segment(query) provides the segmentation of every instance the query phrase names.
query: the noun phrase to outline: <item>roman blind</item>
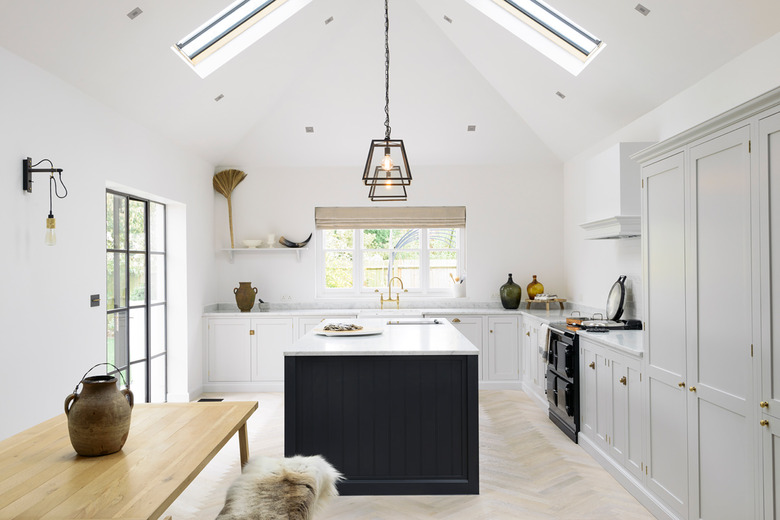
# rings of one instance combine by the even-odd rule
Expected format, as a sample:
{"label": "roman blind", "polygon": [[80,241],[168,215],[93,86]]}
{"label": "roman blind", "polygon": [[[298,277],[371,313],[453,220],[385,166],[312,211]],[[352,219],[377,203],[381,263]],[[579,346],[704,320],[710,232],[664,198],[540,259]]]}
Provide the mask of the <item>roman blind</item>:
{"label": "roman blind", "polygon": [[466,222],[466,208],[462,206],[444,206],[440,207],[315,207],[315,224],[318,229],[392,229],[425,228],[465,228]]}

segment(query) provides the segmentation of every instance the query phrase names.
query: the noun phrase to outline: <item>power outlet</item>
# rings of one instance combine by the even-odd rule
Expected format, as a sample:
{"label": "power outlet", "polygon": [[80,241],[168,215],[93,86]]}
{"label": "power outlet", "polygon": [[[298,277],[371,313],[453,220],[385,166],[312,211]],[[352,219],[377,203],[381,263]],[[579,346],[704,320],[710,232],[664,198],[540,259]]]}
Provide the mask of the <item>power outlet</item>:
{"label": "power outlet", "polygon": [[291,301],[293,300],[292,296],[288,295],[284,295],[281,297],[281,301]]}
{"label": "power outlet", "polygon": [[92,294],[94,295],[90,295],[90,307],[96,307],[100,306],[100,295],[98,294]]}

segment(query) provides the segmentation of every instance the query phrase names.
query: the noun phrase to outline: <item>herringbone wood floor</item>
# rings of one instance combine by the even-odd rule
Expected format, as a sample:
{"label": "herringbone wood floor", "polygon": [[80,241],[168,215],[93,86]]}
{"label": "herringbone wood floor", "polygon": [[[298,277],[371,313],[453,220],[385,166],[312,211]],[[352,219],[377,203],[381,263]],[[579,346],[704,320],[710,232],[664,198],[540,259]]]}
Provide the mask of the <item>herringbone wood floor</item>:
{"label": "herringbone wood floor", "polygon": [[[480,495],[460,496],[337,497],[327,504],[316,520],[333,519],[421,519],[484,520],[511,519],[544,520],[562,519],[579,520],[629,520],[652,519],[652,515],[577,445],[568,440],[549,420],[543,410],[524,393],[516,391],[480,391]],[[237,440],[233,439],[200,474],[163,516],[170,514],[174,520],[203,520],[215,518],[222,506],[227,488],[240,473]],[[283,457],[283,394],[275,393],[218,395],[230,400],[257,400],[260,406],[249,422],[250,457],[254,454]]]}

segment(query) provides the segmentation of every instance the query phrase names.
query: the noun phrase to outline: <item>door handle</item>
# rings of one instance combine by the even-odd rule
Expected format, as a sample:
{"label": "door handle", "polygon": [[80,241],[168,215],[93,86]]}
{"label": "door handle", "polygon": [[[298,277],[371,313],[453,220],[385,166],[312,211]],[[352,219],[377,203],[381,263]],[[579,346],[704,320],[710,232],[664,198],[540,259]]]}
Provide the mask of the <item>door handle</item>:
{"label": "door handle", "polygon": [[462,321],[458,318],[455,318],[451,321],[454,323],[459,323]]}
{"label": "door handle", "polygon": [[767,426],[769,425],[769,421],[765,419],[763,419],[758,423],[762,426]]}
{"label": "door handle", "polygon": [[685,384],[684,382],[680,382],[679,384],[678,382],[678,387],[682,388],[686,385]]}
{"label": "door handle", "polygon": [[769,407],[769,403],[765,401],[761,401],[763,402],[760,402],[760,407],[763,408],[767,408]]}
{"label": "door handle", "polygon": [[691,386],[690,388],[689,386],[689,391],[694,392],[696,392],[696,388],[695,386]]}
{"label": "door handle", "polygon": [[591,362],[588,366],[592,369],[596,370],[595,369],[595,362]]}
{"label": "door handle", "polygon": [[623,385],[627,385],[627,380],[626,376],[622,376],[619,380],[619,382],[623,384]]}

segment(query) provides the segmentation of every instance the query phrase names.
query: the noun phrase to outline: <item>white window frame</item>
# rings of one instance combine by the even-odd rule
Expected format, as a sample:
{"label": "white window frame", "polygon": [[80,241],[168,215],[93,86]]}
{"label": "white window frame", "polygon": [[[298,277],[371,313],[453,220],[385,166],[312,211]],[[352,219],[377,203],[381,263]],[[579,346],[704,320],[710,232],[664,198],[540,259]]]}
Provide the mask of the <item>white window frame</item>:
{"label": "white window frame", "polygon": [[[334,298],[371,299],[375,298],[378,291],[385,292],[386,288],[375,288],[363,287],[363,228],[354,228],[353,248],[339,250],[325,249],[325,233],[332,230],[324,229],[318,229],[315,237],[316,251],[317,286],[316,293],[318,298]],[[428,229],[448,229],[446,228],[416,228],[412,225],[407,229],[420,229],[420,249],[401,249],[397,251],[420,251],[420,288],[406,288],[405,296],[418,297],[449,297],[452,293],[452,288],[428,288],[429,281],[430,251],[452,251],[452,249],[428,248]],[[325,284],[325,254],[332,251],[347,251],[353,254],[353,287],[340,289],[334,288],[327,288]],[[465,279],[465,264],[466,237],[465,228],[457,228],[459,240],[456,250],[459,275]],[[392,252],[394,249],[371,249],[377,252]],[[401,286],[394,285],[394,290]]]}

